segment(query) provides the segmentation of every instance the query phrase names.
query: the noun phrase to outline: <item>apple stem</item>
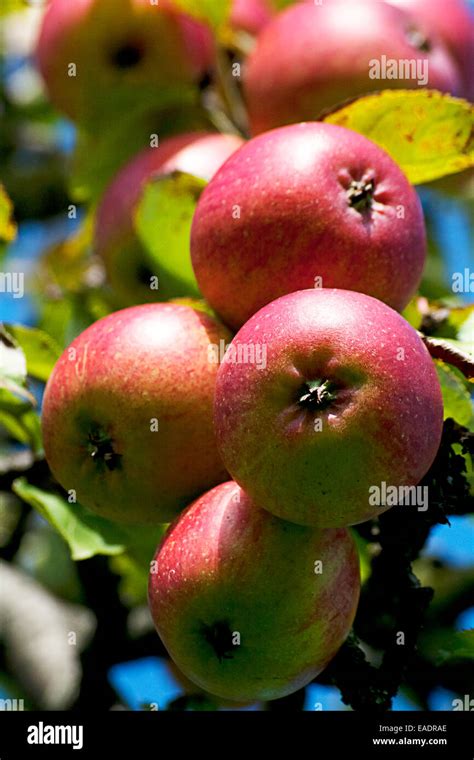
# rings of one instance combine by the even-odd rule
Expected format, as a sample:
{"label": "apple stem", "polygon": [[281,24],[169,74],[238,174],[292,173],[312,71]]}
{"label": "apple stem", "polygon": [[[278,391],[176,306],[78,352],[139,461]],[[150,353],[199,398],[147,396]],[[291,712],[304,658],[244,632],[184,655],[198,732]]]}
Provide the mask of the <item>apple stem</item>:
{"label": "apple stem", "polygon": [[227,118],[229,124],[226,130],[245,137],[249,135],[249,130],[247,113],[235,78],[232,74],[230,67],[228,55],[221,49],[217,52],[216,65],[216,85],[222,104],[224,112],[223,116]]}
{"label": "apple stem", "polygon": [[112,60],[114,67],[125,70],[126,69],[130,69],[136,67],[141,61],[143,57],[143,52],[140,44],[125,44],[120,47],[113,53]]}
{"label": "apple stem", "polygon": [[139,283],[145,285],[150,288],[152,280],[156,273],[152,271],[152,269],[145,264],[141,262],[137,268],[137,279]]}
{"label": "apple stem", "polygon": [[299,405],[307,409],[312,411],[325,409],[332,404],[337,397],[336,390],[336,386],[329,380],[316,380],[305,382],[304,390],[298,401]]}

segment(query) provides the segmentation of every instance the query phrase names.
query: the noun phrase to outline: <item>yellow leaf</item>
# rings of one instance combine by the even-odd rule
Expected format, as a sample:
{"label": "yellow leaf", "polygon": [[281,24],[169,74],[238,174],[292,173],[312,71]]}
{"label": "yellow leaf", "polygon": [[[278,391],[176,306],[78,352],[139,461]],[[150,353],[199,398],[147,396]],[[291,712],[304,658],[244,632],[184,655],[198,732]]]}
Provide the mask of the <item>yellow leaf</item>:
{"label": "yellow leaf", "polygon": [[15,239],[17,230],[16,225],[13,220],[13,205],[10,199],[6,193],[2,185],[0,183],[0,242],[8,243]]}
{"label": "yellow leaf", "polygon": [[364,135],[385,149],[400,166],[413,184],[425,183],[463,170],[474,165],[474,107],[466,101],[431,90],[387,90],[357,99],[326,115],[324,121],[351,129]]}
{"label": "yellow leaf", "polygon": [[180,7],[183,11],[215,28],[219,28],[225,24],[230,14],[232,0],[175,0],[175,4]]}

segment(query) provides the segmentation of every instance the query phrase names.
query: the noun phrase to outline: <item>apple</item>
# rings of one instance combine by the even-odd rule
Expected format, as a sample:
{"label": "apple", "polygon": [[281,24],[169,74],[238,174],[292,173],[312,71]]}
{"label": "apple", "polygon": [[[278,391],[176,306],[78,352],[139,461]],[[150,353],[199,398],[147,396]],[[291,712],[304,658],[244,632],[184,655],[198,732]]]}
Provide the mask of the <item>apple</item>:
{"label": "apple", "polygon": [[177,88],[196,82],[212,67],[215,53],[211,32],[206,26],[179,11],[170,0],[159,0],[159,4],[145,0],[51,0],[44,16],[37,47],[37,61],[51,99],[57,107],[74,120],[82,120],[94,114],[101,102],[108,111],[119,96],[124,98],[122,110],[127,111],[131,104],[138,104],[143,94],[139,87],[147,85],[150,93],[154,90]]}
{"label": "apple", "polygon": [[269,304],[251,318],[237,334],[227,352],[218,372],[215,400],[215,423],[219,449],[228,472],[255,502],[281,518],[300,524],[321,528],[353,525],[374,518],[390,507],[400,487],[416,485],[428,471],[439,448],[443,422],[443,406],[439,382],[431,357],[415,330],[400,315],[376,299],[356,292],[331,289],[315,289],[292,293]]}
{"label": "apple", "polygon": [[254,135],[282,125],[314,119],[324,110],[351,98],[386,88],[418,88],[418,78],[371,79],[372,62],[392,59],[419,61],[430,77],[424,86],[456,94],[461,90],[460,77],[456,64],[440,41],[434,38],[429,40],[415,28],[412,18],[398,8],[371,0],[325,0],[323,4],[299,3],[276,16],[263,30],[244,70],[244,89],[248,107],[251,130]]}
{"label": "apple", "polygon": [[195,501],[168,530],[152,562],[149,583],[149,605],[156,628],[171,657],[186,676],[205,690],[222,698],[242,702],[277,699],[307,685],[331,660],[350,631],[359,598],[359,561],[353,540],[346,529],[316,530],[286,523],[260,508],[232,481],[218,486]]}
{"label": "apple", "polygon": [[467,3],[462,0],[387,0],[393,5],[403,8],[406,12],[410,13],[420,26],[427,30],[428,34],[436,34],[444,43],[453,57],[457,61],[463,78],[462,95],[472,100],[474,96],[474,24],[473,15]]}
{"label": "apple", "polygon": [[424,219],[418,197],[397,165],[384,151],[366,138],[342,127],[314,122],[280,128],[252,139],[232,156],[205,189],[197,206],[192,228],[191,243],[192,263],[201,292],[226,323],[236,329],[265,304],[287,293],[319,285],[361,291],[378,298],[401,311],[416,291],[420,281],[426,254]]}
{"label": "apple", "polygon": [[74,494],[82,505],[102,516],[122,523],[147,524],[167,522],[199,494],[225,479],[225,472],[216,448],[212,420],[212,408],[218,364],[216,346],[230,338],[227,330],[211,317],[190,307],[173,304],[145,304],[114,313],[96,322],[77,337],[59,359],[47,384],[43,404],[42,425],[45,453],[50,469],[63,488]]}
{"label": "apple", "polygon": [[[185,172],[209,181],[215,173],[232,153],[243,144],[242,138],[234,135],[193,132],[164,139],[158,148],[146,148],[122,168],[105,191],[97,212],[95,230],[95,250],[104,260],[108,279],[118,304],[123,307],[142,302],[170,299],[179,296],[197,296],[199,292],[192,271],[191,260],[181,279],[174,279],[169,271],[159,272],[156,262],[152,262],[134,232],[133,216],[141,197],[144,186],[153,176],[166,176],[176,171]],[[151,289],[150,284],[152,276],[159,276],[159,291]]]}
{"label": "apple", "polygon": [[233,29],[244,31],[253,35],[258,34],[274,15],[274,11],[270,4],[270,0],[233,0],[230,18],[230,24]]}

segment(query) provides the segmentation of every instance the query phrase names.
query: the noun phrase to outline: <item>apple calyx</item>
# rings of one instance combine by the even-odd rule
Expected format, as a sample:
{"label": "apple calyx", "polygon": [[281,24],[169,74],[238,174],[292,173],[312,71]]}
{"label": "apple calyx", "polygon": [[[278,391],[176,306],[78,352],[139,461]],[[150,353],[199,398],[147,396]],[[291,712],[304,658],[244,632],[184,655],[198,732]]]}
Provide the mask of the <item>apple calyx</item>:
{"label": "apple calyx", "polygon": [[111,60],[115,68],[124,70],[133,68],[139,64],[143,57],[143,50],[141,45],[137,43],[125,43],[120,46],[112,53]]}
{"label": "apple calyx", "polygon": [[234,648],[232,631],[227,621],[217,621],[211,624],[203,624],[202,631],[204,637],[207,643],[211,646],[220,662],[225,659],[233,659],[233,652]]}
{"label": "apple calyx", "polygon": [[431,42],[421,29],[415,26],[409,26],[406,31],[406,37],[409,43],[418,50],[422,52],[428,53],[432,51],[432,46]]}
{"label": "apple calyx", "polygon": [[337,396],[335,384],[329,380],[315,380],[306,382],[303,387],[303,391],[298,400],[298,404],[302,407],[310,411],[321,411],[332,405]]}
{"label": "apple calyx", "polygon": [[156,274],[150,267],[143,263],[139,263],[136,272],[137,280],[139,283],[150,287],[152,281]]}
{"label": "apple calyx", "polygon": [[348,201],[350,206],[360,213],[365,211],[371,209],[375,190],[375,185],[373,180],[353,180],[350,184],[347,193]]}
{"label": "apple calyx", "polygon": [[98,427],[94,427],[88,434],[88,439],[87,450],[91,458],[102,468],[105,466],[110,472],[120,468],[121,460],[122,457],[114,450],[113,441],[110,436]]}

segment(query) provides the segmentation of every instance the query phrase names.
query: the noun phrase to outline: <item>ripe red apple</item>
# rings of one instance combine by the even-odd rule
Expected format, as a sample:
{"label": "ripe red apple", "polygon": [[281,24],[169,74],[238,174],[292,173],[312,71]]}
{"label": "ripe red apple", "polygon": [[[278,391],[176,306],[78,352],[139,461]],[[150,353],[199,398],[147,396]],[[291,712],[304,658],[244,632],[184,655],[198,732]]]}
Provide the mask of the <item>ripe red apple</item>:
{"label": "ripe red apple", "polygon": [[286,293],[319,285],[366,292],[400,310],[404,308],[418,287],[425,259],[426,247],[423,214],[416,194],[397,165],[383,150],[361,135],[341,127],[315,122],[284,127],[254,138],[232,156],[205,189],[198,204],[193,223],[191,239],[192,263],[201,292],[226,323],[237,328],[265,304]]}
{"label": "ripe red apple", "polygon": [[234,482],[228,482],[217,487],[194,502],[169,529],[152,563],[149,582],[149,605],[156,628],[172,659],[189,678],[210,693],[235,701],[271,700],[287,695],[308,684],[331,660],[350,631],[359,598],[359,564],[354,542],[346,529],[320,531],[289,524],[258,508]]}
{"label": "ripe red apple", "polygon": [[[318,527],[339,527],[360,523],[376,516],[394,504],[376,505],[377,495],[394,494],[392,487],[415,486],[427,472],[439,448],[443,419],[442,397],[434,365],[418,334],[400,315],[376,299],[350,291],[315,289],[292,293],[269,304],[250,319],[234,339],[218,371],[215,402],[215,422],[219,449],[227,470],[255,502],[281,518],[300,524]],[[259,362],[252,358],[260,346]]]}
{"label": "ripe red apple", "polygon": [[[144,84],[156,89],[177,87],[197,81],[212,66],[214,58],[214,45],[210,29],[181,12],[168,0],[152,3],[148,0],[51,0],[45,14],[39,38],[37,52],[38,63],[52,101],[71,118],[80,120],[91,115],[102,101],[110,109],[120,88],[125,112],[142,94],[139,88]],[[126,94],[121,91],[125,86]]]}
{"label": "ripe red apple", "polygon": [[265,25],[270,21],[274,14],[274,10],[271,7],[270,0],[233,0],[232,8],[230,18],[230,24],[235,29],[244,31],[254,35],[258,34]]}
{"label": "ripe red apple", "polygon": [[104,517],[126,523],[157,523],[170,521],[193,498],[224,479],[225,472],[216,449],[212,420],[212,408],[218,363],[209,359],[218,355],[212,347],[229,338],[227,331],[214,319],[189,307],[172,304],[146,304],[114,313],[96,322],[82,333],[61,356],[47,384],[44,399],[42,422],[46,458],[55,477],[66,490],[74,490],[80,503]]}
{"label": "ripe red apple", "polygon": [[467,3],[462,0],[387,0],[392,4],[402,8],[413,16],[419,25],[430,33],[437,35],[444,43],[453,57],[458,63],[463,78],[462,95],[472,100],[474,96],[474,25],[473,14]]}
{"label": "ripe red apple", "polygon": [[[182,267],[179,278],[173,277],[168,269],[160,271],[156,262],[152,262],[134,232],[133,216],[141,197],[144,186],[153,176],[165,176],[176,171],[185,172],[209,181],[230,155],[244,143],[240,137],[232,135],[192,132],[166,139],[156,148],[148,148],[142,151],[120,170],[105,192],[97,212],[95,234],[95,249],[103,258],[110,284],[119,305],[126,306],[148,301],[165,300],[179,296],[196,296],[199,292],[193,273],[190,258],[188,267]],[[150,289],[150,280],[155,274],[159,279],[159,290]]]}
{"label": "ripe red apple", "polygon": [[[278,126],[317,118],[323,110],[354,97],[376,90],[391,88],[417,88],[425,73],[429,75],[425,86],[457,94],[460,89],[459,73],[456,65],[439,39],[427,40],[414,26],[413,19],[399,9],[381,2],[370,0],[325,0],[322,4],[298,3],[279,14],[262,31],[244,72],[244,85],[252,134],[258,134]],[[375,79],[370,76],[373,60],[383,60],[402,60],[425,61],[421,78]]]}

